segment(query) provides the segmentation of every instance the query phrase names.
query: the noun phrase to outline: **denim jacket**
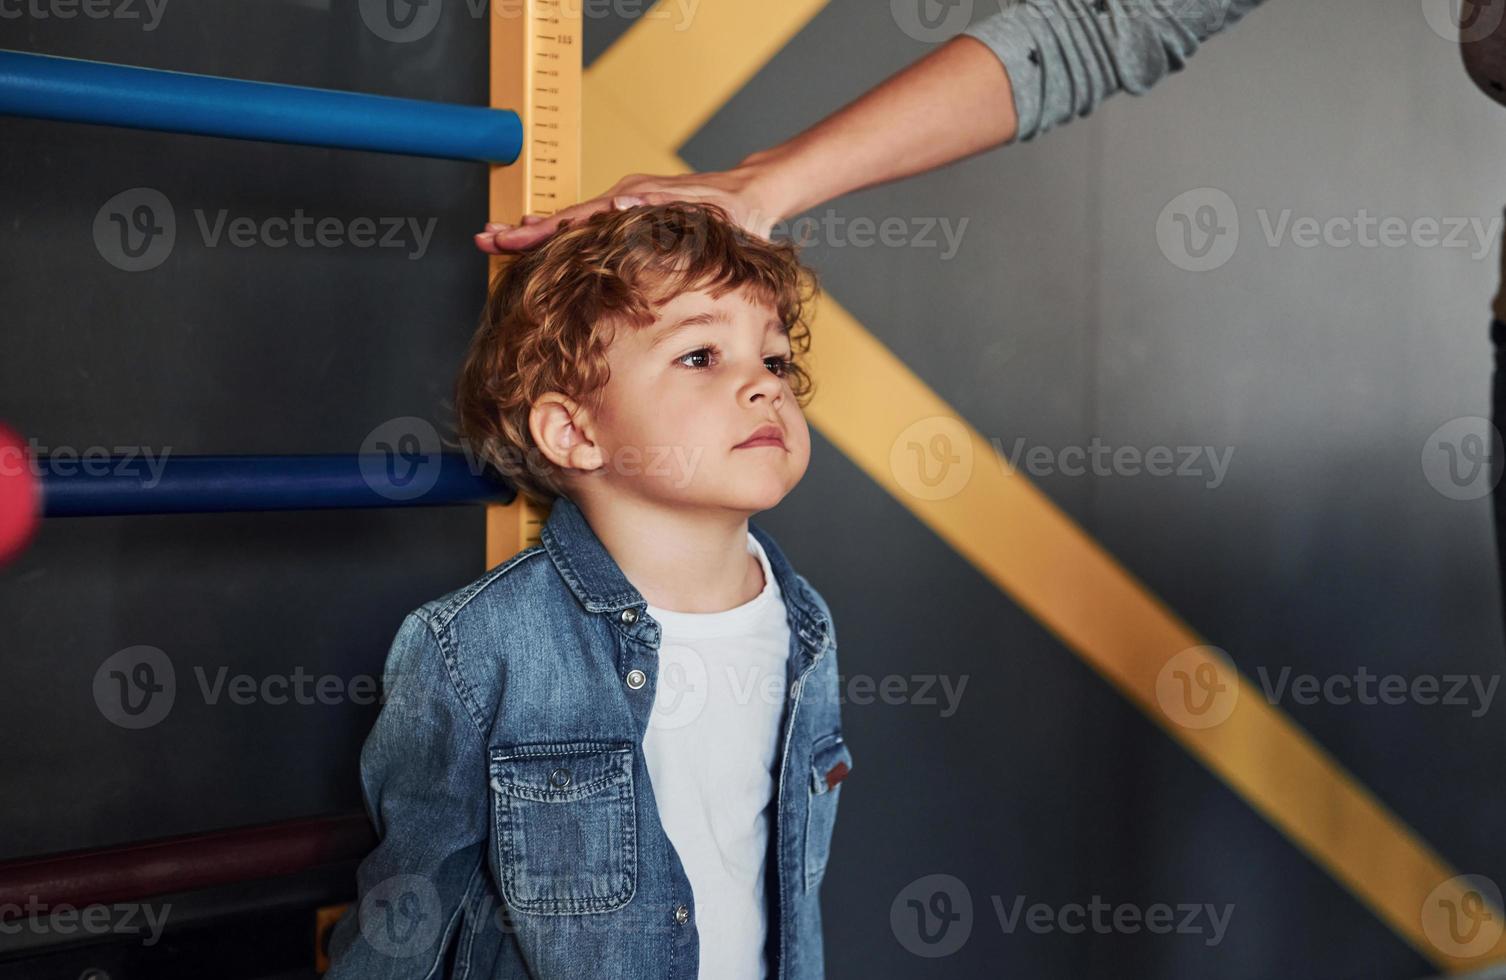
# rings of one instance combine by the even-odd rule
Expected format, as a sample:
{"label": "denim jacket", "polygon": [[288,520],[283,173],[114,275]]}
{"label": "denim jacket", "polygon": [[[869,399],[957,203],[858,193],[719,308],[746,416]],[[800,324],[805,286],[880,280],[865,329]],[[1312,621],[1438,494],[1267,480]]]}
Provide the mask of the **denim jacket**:
{"label": "denim jacket", "polygon": [[[384,706],[362,750],[360,767],[365,806],[381,840],[357,873],[358,899],[332,933],[330,980],[439,978],[571,980],[594,978],[697,980],[699,958],[696,900],[684,869],[661,824],[642,746],[656,691],[660,628],[573,501],[558,498],[541,532],[541,544],[529,547],[475,581],[406,615],[387,657]],[[824,976],[819,889],[826,866],[842,781],[853,764],[840,724],[835,633],[826,601],[793,569],[768,533],[750,521],[749,530],[763,546],[786,605],[791,638],[766,860],[767,960],[770,980],[813,980]]]}

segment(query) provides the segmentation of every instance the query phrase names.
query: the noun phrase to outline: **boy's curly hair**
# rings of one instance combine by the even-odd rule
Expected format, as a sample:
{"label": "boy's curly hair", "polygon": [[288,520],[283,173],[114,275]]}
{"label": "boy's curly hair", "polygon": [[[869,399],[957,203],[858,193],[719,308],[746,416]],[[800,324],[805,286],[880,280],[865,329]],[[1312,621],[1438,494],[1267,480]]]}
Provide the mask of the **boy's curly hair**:
{"label": "boy's curly hair", "polygon": [[788,330],[793,352],[785,376],[800,407],[807,405],[815,387],[800,358],[810,345],[808,312],[818,290],[816,274],[798,260],[798,247],[787,241],[769,242],[742,230],[717,204],[677,202],[600,211],[578,222],[565,221],[552,237],[507,262],[492,279],[482,316],[454,386],[456,430],[465,451],[499,471],[520,492],[546,505],[565,493],[560,472],[535,445],[529,430],[529,414],[536,399],[552,390],[595,408],[610,375],[605,355],[618,323],[641,329],[656,322],[654,307],[685,291],[705,289],[717,296],[741,287],[774,310]]}

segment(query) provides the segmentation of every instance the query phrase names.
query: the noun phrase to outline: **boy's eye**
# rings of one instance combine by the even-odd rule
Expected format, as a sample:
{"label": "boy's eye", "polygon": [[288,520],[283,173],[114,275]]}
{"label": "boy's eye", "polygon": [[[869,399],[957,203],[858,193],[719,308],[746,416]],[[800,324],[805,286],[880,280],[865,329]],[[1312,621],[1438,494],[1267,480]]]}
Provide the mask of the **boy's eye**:
{"label": "boy's eye", "polygon": [[[704,370],[710,367],[711,361],[715,359],[718,353],[716,347],[703,347],[677,358],[677,362],[693,370]],[[777,376],[782,377],[786,376],[792,360],[786,356],[775,355],[763,358],[766,368]],[[686,363],[692,359],[696,360],[691,363]]]}
{"label": "boy's eye", "polygon": [[694,358],[704,358],[706,363],[686,364],[684,365],[693,369],[703,369],[709,366],[710,359],[714,356],[715,352],[713,348],[706,347],[691,352],[677,359],[677,363],[683,364],[687,359]]}

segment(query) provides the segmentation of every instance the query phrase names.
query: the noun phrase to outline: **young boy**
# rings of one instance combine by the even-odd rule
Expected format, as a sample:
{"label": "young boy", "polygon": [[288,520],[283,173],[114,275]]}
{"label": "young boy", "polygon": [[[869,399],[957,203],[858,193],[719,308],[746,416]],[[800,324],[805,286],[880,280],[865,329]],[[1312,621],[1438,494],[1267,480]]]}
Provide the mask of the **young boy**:
{"label": "young boy", "polygon": [[816,283],[789,245],[748,237],[715,205],[674,204],[602,212],[563,230],[498,274],[455,390],[460,435],[527,495],[552,507],[539,544],[405,617],[388,656],[386,701],[360,757],[365,804],[381,840],[358,870],[359,899],[331,939],[334,980],[421,978],[807,980],[824,976],[819,897],[842,780],[853,766],[838,714],[836,637],[827,604],[750,516],[779,504],[806,472],[810,443],[802,410],[812,387],[799,359],[810,343],[805,315]]}

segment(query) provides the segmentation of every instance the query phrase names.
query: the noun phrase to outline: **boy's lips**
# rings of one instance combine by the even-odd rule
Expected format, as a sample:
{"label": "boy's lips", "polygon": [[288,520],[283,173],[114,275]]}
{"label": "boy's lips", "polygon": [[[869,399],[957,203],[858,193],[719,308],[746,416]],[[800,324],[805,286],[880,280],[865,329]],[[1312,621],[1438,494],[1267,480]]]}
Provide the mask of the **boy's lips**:
{"label": "boy's lips", "polygon": [[760,427],[747,439],[732,448],[753,448],[761,446],[770,446],[785,448],[782,430],[777,426],[769,424]]}

